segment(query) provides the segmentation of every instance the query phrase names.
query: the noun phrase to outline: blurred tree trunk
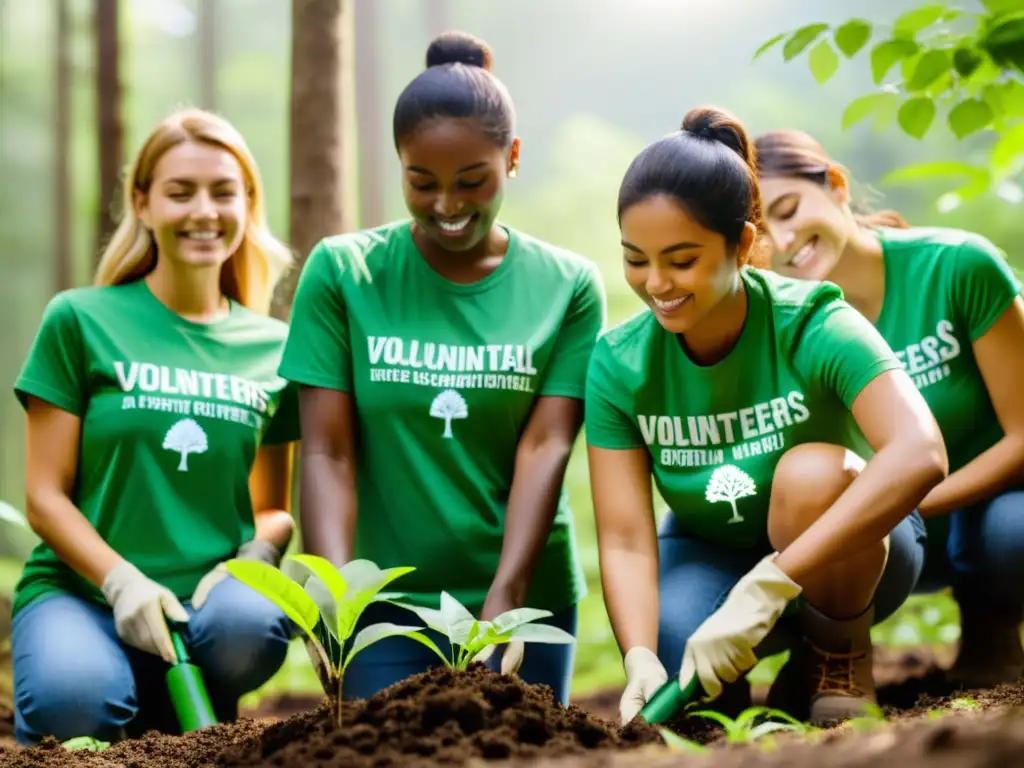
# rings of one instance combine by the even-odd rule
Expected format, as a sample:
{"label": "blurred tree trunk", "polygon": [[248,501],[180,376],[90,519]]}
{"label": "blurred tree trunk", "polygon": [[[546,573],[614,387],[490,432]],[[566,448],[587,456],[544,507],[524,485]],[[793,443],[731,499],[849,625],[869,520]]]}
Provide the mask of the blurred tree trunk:
{"label": "blurred tree trunk", "polygon": [[71,26],[69,0],[55,0],[56,32],[55,49],[57,58],[56,65],[54,132],[54,220],[55,248],[54,293],[73,287],[74,281],[73,251],[71,238],[72,218],[72,185],[70,164],[72,67],[70,50],[71,40]]}
{"label": "blurred tree trunk", "polygon": [[197,37],[197,57],[199,106],[210,111],[217,110],[217,74],[218,4],[217,0],[198,0]]}
{"label": "blurred tree trunk", "polygon": [[298,253],[298,264],[280,284],[273,309],[274,316],[288,319],[298,274],[310,250],[323,236],[355,230],[354,106],[354,5],[352,0],[292,0],[292,59],[290,122],[290,243]]}
{"label": "blurred tree trunk", "polygon": [[97,258],[116,226],[116,214],[114,207],[118,199],[118,186],[123,158],[123,131],[122,94],[119,67],[120,50],[119,35],[119,0],[95,0],[96,84],[99,160],[99,210],[97,236]]}
{"label": "blurred tree trunk", "polygon": [[443,32],[449,30],[447,0],[426,0],[425,7],[428,34],[431,39]]}
{"label": "blurred tree trunk", "polygon": [[381,87],[379,75],[380,60],[376,53],[380,44],[378,7],[376,2],[356,3],[355,16],[356,97],[358,118],[357,139],[359,151],[358,156],[360,226],[367,228],[384,223],[383,150],[385,143],[385,133],[380,114],[380,93]]}

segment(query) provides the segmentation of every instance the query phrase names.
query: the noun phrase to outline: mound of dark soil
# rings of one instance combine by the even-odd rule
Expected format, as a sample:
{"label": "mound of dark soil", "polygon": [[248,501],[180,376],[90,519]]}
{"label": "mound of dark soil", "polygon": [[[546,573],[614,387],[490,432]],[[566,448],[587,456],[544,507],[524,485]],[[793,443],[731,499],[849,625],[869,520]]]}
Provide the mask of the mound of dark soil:
{"label": "mound of dark soil", "polygon": [[52,740],[36,748],[0,751],[0,766],[15,768],[62,768],[85,765],[94,768],[236,768],[262,766],[282,768],[385,768],[389,766],[462,765],[473,759],[488,761],[516,758],[531,760],[605,750],[627,750],[662,742],[657,729],[638,722],[620,730],[615,723],[595,718],[576,706],[561,707],[548,687],[526,685],[516,678],[498,675],[478,665],[463,673],[440,668],[410,678],[363,701],[346,703],[340,728],[326,704],[314,710],[270,725],[249,719],[176,737],[154,734],[120,743],[99,753],[68,752]]}

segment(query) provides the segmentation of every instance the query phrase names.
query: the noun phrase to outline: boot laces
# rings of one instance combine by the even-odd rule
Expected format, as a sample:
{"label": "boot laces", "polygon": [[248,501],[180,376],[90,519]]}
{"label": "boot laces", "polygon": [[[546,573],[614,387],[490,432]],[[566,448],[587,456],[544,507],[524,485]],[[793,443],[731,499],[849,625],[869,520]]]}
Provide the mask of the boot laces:
{"label": "boot laces", "polygon": [[846,653],[835,653],[812,647],[816,682],[816,693],[843,693],[858,697],[865,696],[865,691],[857,684],[856,664],[867,657],[867,651],[857,651]]}

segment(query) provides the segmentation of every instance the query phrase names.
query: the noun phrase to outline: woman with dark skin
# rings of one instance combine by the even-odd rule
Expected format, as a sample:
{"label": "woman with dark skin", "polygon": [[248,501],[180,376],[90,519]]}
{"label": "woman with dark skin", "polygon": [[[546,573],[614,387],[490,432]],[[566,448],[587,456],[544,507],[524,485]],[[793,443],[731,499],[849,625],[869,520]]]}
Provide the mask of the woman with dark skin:
{"label": "woman with dark skin", "polygon": [[[761,208],[751,143],[736,118],[712,107],[689,112],[680,131],[651,144],[632,162],[620,187],[618,210],[626,281],[650,308],[601,335],[592,355],[586,391],[586,429],[605,601],[628,675],[619,713],[628,722],[671,674],[685,687],[695,676],[707,697],[716,698],[729,686],[742,693],[743,677],[761,658],[789,648],[794,651],[768,700],[816,723],[853,717],[874,699],[870,628],[897,609],[914,587],[923,557],[919,520],[912,515],[915,506],[946,474],[945,448],[928,408],[888,346],[831,284],[789,280],[753,267]],[[657,532],[652,508],[651,477],[671,510]]]}
{"label": "woman with dark skin", "polygon": [[[404,196],[412,218],[366,231],[327,238],[314,248],[298,284],[281,374],[302,385],[301,525],[305,550],[339,565],[360,557],[383,567],[413,566],[417,569],[394,584],[408,604],[437,608],[444,590],[485,621],[523,605],[552,611],[549,623],[575,634],[577,604],[585,589],[562,477],[581,423],[586,365],[604,318],[604,293],[595,267],[590,262],[497,222],[507,178],[514,175],[520,161],[512,102],[502,83],[490,72],[491,56],[486,44],[467,35],[449,32],[431,43],[426,68],[400,95],[394,113],[394,136],[403,171]],[[360,698],[440,662],[427,648],[404,638],[380,641],[358,655],[345,674],[345,696]],[[518,671],[523,680],[549,685],[567,703],[573,656],[572,645],[540,645],[525,655],[518,641],[493,657],[504,672]],[[361,622],[417,623],[410,611],[380,602],[369,607]],[[433,634],[443,651],[447,640]]]}
{"label": "woman with dark skin", "polygon": [[834,282],[891,345],[934,413],[950,452],[950,476],[931,491],[918,507],[928,529],[928,552],[918,592],[951,587],[961,610],[961,648],[949,676],[967,688],[986,687],[1019,679],[1024,672],[1024,656],[1018,631],[1024,614],[1024,402],[1019,393],[1024,372],[1024,307],[1018,282],[1001,253],[983,236],[951,228],[911,227],[892,210],[857,216],[851,208],[849,176],[810,135],[797,131],[777,131],[758,137],[759,172],[765,197],[766,230],[772,249],[772,267],[782,275]]}

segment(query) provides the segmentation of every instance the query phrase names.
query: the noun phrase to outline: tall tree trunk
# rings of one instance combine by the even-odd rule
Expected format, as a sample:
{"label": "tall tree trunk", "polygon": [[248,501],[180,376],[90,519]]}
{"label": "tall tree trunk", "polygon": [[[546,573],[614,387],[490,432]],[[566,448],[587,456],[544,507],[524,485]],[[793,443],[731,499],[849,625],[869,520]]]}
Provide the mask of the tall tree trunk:
{"label": "tall tree trunk", "polygon": [[54,161],[54,222],[55,248],[54,291],[58,292],[74,286],[73,252],[71,235],[72,221],[72,185],[70,163],[72,64],[70,59],[71,27],[69,0],[55,0],[56,30],[55,50],[57,57],[55,70]]}
{"label": "tall tree trunk", "polygon": [[443,32],[449,31],[447,0],[426,0],[424,5],[427,25],[428,34],[431,39]]}
{"label": "tall tree trunk", "polygon": [[97,258],[116,226],[116,215],[114,207],[118,199],[118,186],[123,158],[123,129],[122,96],[119,67],[120,50],[119,33],[119,0],[95,0],[96,72],[96,88],[99,156],[99,210],[97,234]]}
{"label": "tall tree trunk", "polygon": [[378,7],[376,2],[356,3],[355,17],[356,39],[355,53],[356,63],[356,94],[358,119],[357,138],[359,150],[359,193],[360,225],[365,228],[384,224],[385,212],[383,173],[383,149],[385,145],[385,133],[380,114],[380,58],[376,55],[380,44]]}
{"label": "tall tree trunk", "polygon": [[273,310],[276,317],[288,319],[298,274],[310,250],[323,236],[355,230],[354,191],[355,174],[354,161],[354,16],[352,0],[292,0],[292,60],[290,142],[291,201],[290,222],[290,243],[299,254],[299,265],[281,282]]}
{"label": "tall tree trunk", "polygon": [[218,0],[199,0],[198,5],[197,36],[197,58],[199,107],[213,111],[217,110],[217,52],[218,30]]}

